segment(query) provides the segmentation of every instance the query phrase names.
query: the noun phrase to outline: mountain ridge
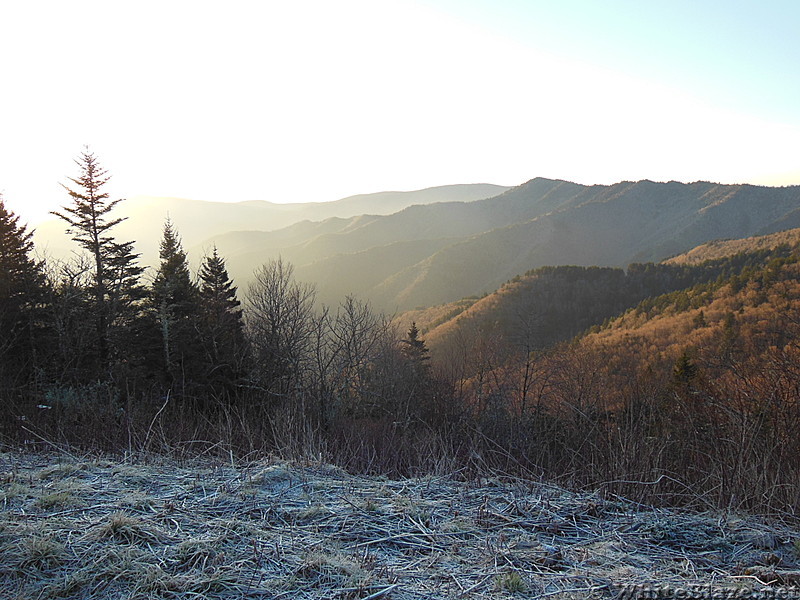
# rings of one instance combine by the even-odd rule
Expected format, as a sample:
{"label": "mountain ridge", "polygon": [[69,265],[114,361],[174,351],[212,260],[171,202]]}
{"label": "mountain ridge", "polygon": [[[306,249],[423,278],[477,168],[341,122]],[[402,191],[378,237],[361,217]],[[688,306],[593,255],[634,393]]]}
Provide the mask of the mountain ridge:
{"label": "mountain ridge", "polygon": [[[121,203],[113,215],[127,219],[115,228],[114,234],[121,239],[134,239],[137,252],[141,253],[143,264],[154,265],[158,260],[158,247],[162,233],[162,226],[167,216],[173,221],[196,265],[201,259],[195,254],[209,250],[214,241],[206,242],[210,238],[231,231],[274,231],[284,229],[305,221],[316,222],[332,218],[348,219],[370,213],[374,215],[387,215],[412,205],[456,200],[467,203],[506,191],[509,187],[486,183],[445,185],[409,191],[388,191],[351,196],[330,202],[278,203],[261,200],[251,200],[233,203],[172,197],[136,196]],[[63,223],[56,219],[38,224],[35,233],[37,246],[50,248],[50,253],[56,256],[69,256],[75,247],[64,233]]]}
{"label": "mountain ridge", "polygon": [[[250,218],[244,227],[199,239],[198,227],[226,227],[232,217],[228,215],[210,222],[193,214],[189,226],[181,215],[171,215],[194,265],[215,245],[226,260],[230,274],[244,291],[255,268],[279,256],[294,265],[297,279],[318,284],[318,298],[327,305],[335,305],[351,292],[381,310],[396,312],[420,306],[431,306],[490,291],[519,274],[545,265],[564,265],[624,267],[633,262],[657,262],[717,238],[737,238],[774,232],[800,220],[800,186],[768,187],[738,184],[631,181],[589,186],[556,179],[538,177],[493,196],[473,200],[410,205],[390,214],[367,214],[298,220],[285,227],[259,231],[256,219]],[[121,223],[119,237],[138,237],[122,228],[136,223]],[[457,188],[477,193],[488,188]],[[160,236],[160,227],[152,231]]]}
{"label": "mountain ridge", "polygon": [[[360,222],[343,223],[337,231],[313,231],[293,245],[284,245],[279,254],[295,264],[297,277],[310,282],[328,266],[351,279],[351,290],[381,309],[393,312],[445,303],[469,295],[487,293],[520,273],[540,266],[565,264],[625,267],[632,262],[655,262],[719,237],[740,237],[779,229],[800,212],[800,187],[766,188],[757,186],[645,181],[589,186],[537,177],[502,194],[467,204],[451,203],[410,207],[391,215],[375,216]],[[406,242],[426,239],[432,252],[416,261],[405,259],[381,265],[387,243],[410,248]],[[265,240],[252,246],[246,259],[232,270],[241,279],[257,260],[268,260],[277,254]],[[334,289],[319,288],[321,300],[334,305],[341,299],[341,284]],[[372,251],[374,255],[368,282],[358,273]],[[449,244],[430,244],[431,240],[449,238]],[[382,269],[383,279],[375,284],[376,273]],[[218,246],[226,254],[225,243],[217,239]],[[348,268],[346,256],[352,256],[353,264]],[[230,253],[233,264],[238,257]]]}

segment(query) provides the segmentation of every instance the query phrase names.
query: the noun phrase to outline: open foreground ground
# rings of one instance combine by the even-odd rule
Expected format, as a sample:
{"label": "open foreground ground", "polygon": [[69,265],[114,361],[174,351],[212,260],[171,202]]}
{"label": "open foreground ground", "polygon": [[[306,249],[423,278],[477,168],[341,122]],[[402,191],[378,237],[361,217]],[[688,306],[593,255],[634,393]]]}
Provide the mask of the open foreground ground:
{"label": "open foreground ground", "polygon": [[791,527],[737,514],[700,514],[646,507],[618,499],[569,492],[554,486],[517,480],[485,479],[464,482],[450,476],[399,480],[354,476],[327,465],[266,461],[244,464],[205,461],[177,462],[152,457],[136,461],[0,452],[0,598],[26,598],[323,598],[408,600],[423,598],[606,598],[635,597],[641,586],[671,586],[662,595],[703,585],[700,595],[724,591],[781,591],[786,596],[799,581],[798,560],[800,533]]}

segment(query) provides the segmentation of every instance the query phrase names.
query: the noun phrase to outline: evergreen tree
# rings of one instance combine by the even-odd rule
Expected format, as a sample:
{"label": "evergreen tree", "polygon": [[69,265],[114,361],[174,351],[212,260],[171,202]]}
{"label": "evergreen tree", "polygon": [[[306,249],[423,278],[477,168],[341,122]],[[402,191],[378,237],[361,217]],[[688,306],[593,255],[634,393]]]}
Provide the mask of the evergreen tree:
{"label": "evergreen tree", "polygon": [[678,385],[686,386],[693,382],[698,377],[699,371],[698,367],[694,362],[688,350],[684,350],[675,363],[672,374],[673,376],[673,384]]}
{"label": "evergreen tree", "polygon": [[429,368],[429,352],[424,340],[419,337],[421,333],[413,322],[407,333],[407,337],[401,341],[403,354],[408,361],[414,374],[418,376],[427,375]]}
{"label": "evergreen tree", "polygon": [[22,383],[29,378],[35,365],[36,339],[41,330],[39,319],[40,305],[44,298],[45,282],[41,264],[30,257],[33,251],[32,232],[27,231],[25,226],[19,224],[19,217],[6,209],[2,195],[0,195],[0,383],[10,386],[12,378]]}
{"label": "evergreen tree", "polygon": [[245,346],[244,339],[241,305],[236,295],[237,289],[229,277],[224,260],[214,246],[212,255],[205,257],[200,269],[201,332],[209,383],[216,392],[231,393],[236,380],[240,374],[240,364]]}
{"label": "evergreen tree", "polygon": [[112,357],[118,363],[124,360],[130,365],[143,362],[148,343],[142,341],[143,332],[147,329],[144,306],[149,291],[141,284],[141,278],[144,268],[138,265],[135,258],[139,256],[132,251],[133,241],[123,243],[115,243],[110,250],[106,272],[108,282],[107,287],[109,302],[109,335]]}
{"label": "evergreen tree", "polygon": [[146,288],[140,283],[140,276],[144,272],[144,268],[138,265],[135,260],[130,259],[134,255],[132,250],[133,242],[115,243],[110,250],[106,269],[107,275],[107,290],[110,304],[111,326],[123,327],[129,323],[138,316],[138,304],[147,297]]}
{"label": "evergreen tree", "polygon": [[90,253],[94,267],[92,288],[93,304],[92,310],[97,340],[99,365],[103,370],[108,366],[110,355],[110,327],[141,294],[137,281],[142,270],[135,264],[139,255],[133,252],[132,242],[118,243],[110,234],[111,229],[125,218],[110,218],[109,213],[122,199],[111,200],[105,186],[111,178],[93,153],[85,148],[76,162],[80,170],[79,177],[69,178],[75,187],[63,186],[72,200],[72,204],[52,213],[66,222],[73,240]]}
{"label": "evergreen tree", "polygon": [[181,240],[171,221],[168,218],[164,225],[163,238],[160,245],[160,266],[153,283],[152,292],[152,303],[161,333],[162,351],[162,365],[171,383],[181,382],[185,388],[186,383],[194,381],[201,374],[198,363],[199,293],[197,287],[192,281],[186,255],[182,248]]}
{"label": "evergreen tree", "polygon": [[430,423],[434,409],[433,378],[431,374],[429,362],[429,352],[424,340],[420,338],[420,333],[414,322],[408,331],[405,339],[401,340],[401,352],[405,362],[402,372],[403,379],[401,396],[405,398],[407,403],[406,413],[424,419]]}

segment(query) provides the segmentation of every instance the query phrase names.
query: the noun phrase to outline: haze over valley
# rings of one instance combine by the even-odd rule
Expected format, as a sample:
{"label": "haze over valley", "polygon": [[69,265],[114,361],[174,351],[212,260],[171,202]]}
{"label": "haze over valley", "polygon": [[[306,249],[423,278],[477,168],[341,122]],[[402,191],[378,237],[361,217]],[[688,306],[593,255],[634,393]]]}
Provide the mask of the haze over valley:
{"label": "haze over valley", "polygon": [[[119,227],[122,235],[135,240],[144,264],[156,265],[162,225],[169,218],[176,224],[186,247],[204,254],[212,245],[212,237],[235,231],[241,243],[235,247],[237,253],[246,252],[250,242],[250,232],[274,231],[305,221],[319,221],[334,217],[345,219],[362,215],[383,215],[390,214],[411,205],[451,201],[470,201],[498,194],[508,188],[487,184],[445,186],[410,192],[385,192],[358,195],[330,202],[278,203],[265,201],[225,202],[200,201],[181,198],[135,197],[127,200],[120,205],[118,216],[126,219]],[[64,235],[63,223],[51,217],[36,227],[37,243],[56,256],[65,256],[71,249],[68,237]],[[291,241],[294,231],[290,229],[276,238]],[[199,257],[194,257],[195,263],[199,263]]]}
{"label": "haze over valley", "polygon": [[[506,281],[535,267],[562,265],[626,267],[631,262],[659,261],[715,239],[748,237],[800,226],[800,186],[772,188],[762,186],[642,181],[590,186],[538,177],[514,188],[481,184],[448,186],[413,192],[369,194],[327,203],[277,205],[268,202],[216,203],[176,199],[134,199],[122,203],[116,214],[129,218],[118,226],[119,235],[133,238],[145,264],[156,266],[161,224],[169,216],[195,266],[214,246],[226,260],[230,274],[244,291],[257,267],[279,256],[294,265],[297,279],[316,285],[319,301],[335,307],[350,293],[389,313],[439,304],[493,291]],[[38,227],[38,246],[63,257],[70,244],[59,221]]]}

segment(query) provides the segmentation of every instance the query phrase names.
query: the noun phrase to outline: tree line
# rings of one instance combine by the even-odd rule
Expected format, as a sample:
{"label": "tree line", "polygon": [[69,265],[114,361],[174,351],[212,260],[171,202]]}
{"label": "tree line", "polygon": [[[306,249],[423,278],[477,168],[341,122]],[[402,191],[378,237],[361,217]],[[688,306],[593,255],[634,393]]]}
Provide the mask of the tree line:
{"label": "tree line", "polygon": [[[559,480],[653,502],[786,511],[800,499],[800,448],[793,433],[800,422],[798,394],[800,315],[800,249],[786,246],[690,266],[630,265],[627,270],[573,267],[544,267],[506,285],[507,311],[464,324],[450,346],[428,347],[415,323],[399,332],[391,320],[352,296],[334,307],[318,305],[314,286],[294,280],[292,265],[279,259],[262,265],[241,297],[216,249],[203,258],[196,274],[191,272],[176,224],[165,221],[157,266],[151,275],[140,265],[133,241],[116,239],[113,229],[121,222],[112,212],[119,202],[105,192],[110,177],[88,149],[76,161],[80,172],[64,187],[69,203],[56,212],[83,253],[68,262],[37,259],[31,233],[0,199],[0,446],[65,447],[132,453],[155,451],[183,455],[265,456],[327,460],[357,471],[404,475],[426,472],[472,475],[498,471]],[[589,335],[562,341],[589,326]],[[636,327],[667,318],[660,327]]]}
{"label": "tree line", "polygon": [[168,218],[164,224],[157,269],[148,277],[131,240],[118,240],[113,229],[123,220],[112,212],[121,200],[111,198],[106,190],[110,176],[88,148],[76,160],[79,173],[64,186],[70,202],[53,214],[63,220],[71,237],[84,252],[72,261],[45,261],[35,257],[32,234],[0,200],[0,389],[5,439],[29,439],[32,427],[51,420],[58,424],[58,438],[66,442],[93,443],[115,449],[126,432],[130,446],[143,436],[141,425],[158,405],[172,421],[170,431],[164,430],[164,443],[195,435],[206,436],[223,418],[256,421],[262,439],[284,435],[273,426],[277,414],[318,431],[329,429],[338,416],[390,415],[393,422],[411,423],[430,384],[424,345],[414,329],[404,341],[385,316],[373,312],[367,304],[348,296],[338,308],[316,306],[314,286],[294,281],[292,265],[277,258],[258,268],[242,302],[216,247],[203,260],[194,278],[176,226]]}

